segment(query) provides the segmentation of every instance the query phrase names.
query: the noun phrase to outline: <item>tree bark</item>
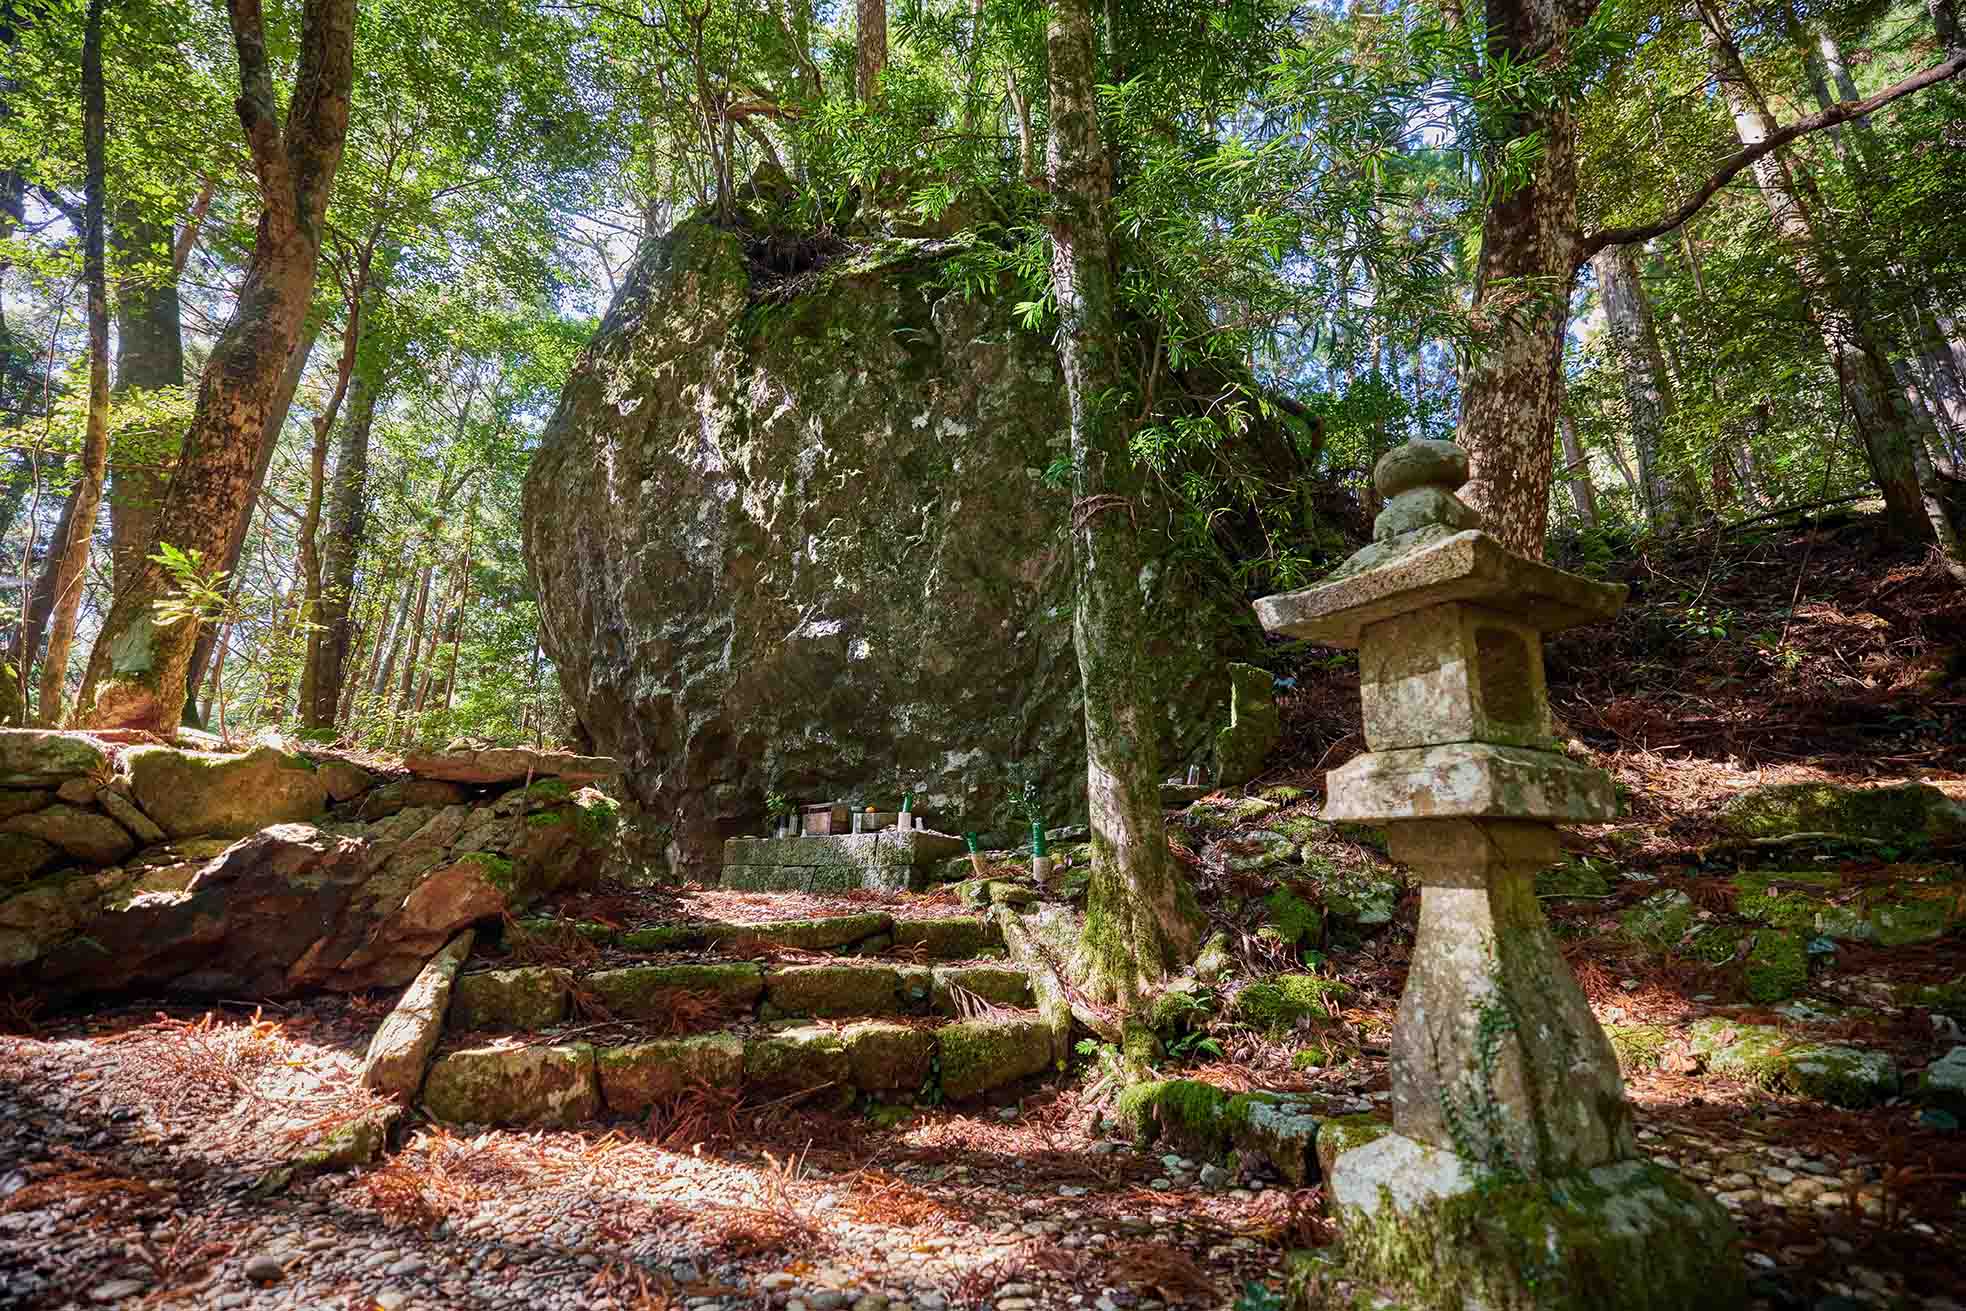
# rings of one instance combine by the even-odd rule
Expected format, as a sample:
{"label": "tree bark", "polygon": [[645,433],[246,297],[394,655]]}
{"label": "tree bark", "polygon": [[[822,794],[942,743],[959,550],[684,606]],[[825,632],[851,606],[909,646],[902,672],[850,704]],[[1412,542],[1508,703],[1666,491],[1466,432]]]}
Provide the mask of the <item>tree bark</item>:
{"label": "tree bark", "polygon": [[52,618],[39,691],[39,720],[52,726],[61,722],[68,664],[108,461],[109,369],[109,316],[105,262],[105,154],[106,116],[102,58],[104,0],[91,0],[86,13],[81,68],[85,177],[83,237],[89,348],[89,398],[78,485],[68,535],[55,543],[60,562],[55,575]]}
{"label": "tree bark", "polygon": [[1581,520],[1589,527],[1597,527],[1600,521],[1594,485],[1590,477],[1588,463],[1577,434],[1574,421],[1568,411],[1559,411],[1559,427],[1566,465],[1564,478],[1575,509]]}
{"label": "tree bark", "polygon": [[1669,532],[1677,519],[1672,494],[1665,479],[1664,458],[1666,434],[1677,404],[1662,356],[1656,326],[1630,246],[1613,246],[1600,251],[1591,259],[1604,309],[1611,348],[1619,368],[1628,407],[1641,499],[1648,524],[1655,533]]}
{"label": "tree bark", "polygon": [[[1571,285],[1580,260],[1573,114],[1562,101],[1522,106],[1504,118],[1498,111],[1495,131],[1501,143],[1539,138],[1543,148],[1521,184],[1492,198],[1484,216],[1473,309],[1476,325],[1490,340],[1465,382],[1460,436],[1471,458],[1471,480],[1462,495],[1483,512],[1485,528],[1512,550],[1536,559],[1542,556],[1553,468],[1553,437],[1561,402],[1561,349]],[[1488,0],[1486,29],[1489,61],[1506,57],[1519,64],[1546,63],[1595,7],[1594,0]],[[1488,163],[1499,174],[1499,152]]]}
{"label": "tree bark", "polygon": [[[179,290],[169,228],[146,219],[133,201],[119,207],[115,241],[123,267],[116,310],[117,344],[115,396],[185,384]],[[165,494],[165,448],[173,443],[152,438],[141,450],[126,439],[112,455],[109,498],[113,591],[120,594],[131,584],[151,543],[157,515]]]}
{"label": "tree bark", "polygon": [[416,674],[421,654],[434,565],[425,565],[422,570],[413,617],[412,625],[405,651],[400,690],[397,701],[398,729],[411,710],[416,684]]}
{"label": "tree bark", "polygon": [[[369,447],[382,384],[381,372],[358,353],[354,358],[347,418],[340,431],[332,499],[328,514],[325,569],[316,617],[319,630],[310,663],[312,673],[308,697],[303,704],[303,717],[307,728],[333,728],[354,640],[354,622],[350,603],[366,525],[367,486]],[[372,319],[381,290],[381,278],[370,271],[362,294],[368,305],[361,315],[365,322]]]}
{"label": "tree bark", "polygon": [[856,0],[857,50],[856,79],[856,94],[861,104],[870,105],[877,99],[879,79],[888,61],[888,46],[886,0]]}
{"label": "tree bark", "polygon": [[1199,925],[1193,898],[1169,856],[1159,793],[1158,718],[1139,580],[1142,560],[1136,518],[1140,480],[1112,399],[1119,381],[1108,230],[1112,177],[1097,114],[1094,28],[1088,0],[1054,0],[1047,32],[1050,131],[1047,150],[1051,197],[1052,277],[1059,312],[1058,351],[1067,386],[1074,490],[1072,525],[1075,580],[1074,635],[1085,705],[1092,854],[1086,925],[1073,965],[1075,974],[1093,997],[1134,1007],[1194,951]]}
{"label": "tree bark", "polygon": [[[1835,368],[1874,479],[1885,500],[1887,529],[1901,536],[1937,541],[1956,566],[1966,568],[1958,535],[1936,493],[1935,476],[1919,464],[1929,462],[1891,368],[1885,346],[1861,315],[1834,259],[1824,251],[1781,151],[1772,151],[1751,166],[1779,242],[1796,271],[1812,319]],[[1721,16],[1704,4],[1701,13],[1717,80],[1744,148],[1770,138],[1776,128],[1748,74]]]}
{"label": "tree bark", "polygon": [[[255,496],[254,468],[280,377],[300,337],[316,277],[323,219],[345,142],[352,80],[355,0],[306,0],[295,81],[284,126],[280,124],[259,0],[227,0],[239,65],[241,92],[236,104],[261,192],[262,209],[253,250],[232,318],[217,342],[201,380],[198,403],[153,537],[195,553],[208,571],[221,566],[230,527]],[[153,606],[173,589],[169,574],[147,559],[122,595],[116,598],[91,654],[81,701],[91,725],[174,732],[187,699],[187,681],[199,624],[156,624]]]}
{"label": "tree bark", "polygon": [[[277,391],[268,412],[252,476],[252,496],[235,516],[226,536],[224,566],[226,573],[236,575],[256,507],[294,399],[321,330],[319,321],[308,321],[285,364]],[[209,628],[203,628],[193,650],[188,678],[195,686],[211,659],[215,636]]]}

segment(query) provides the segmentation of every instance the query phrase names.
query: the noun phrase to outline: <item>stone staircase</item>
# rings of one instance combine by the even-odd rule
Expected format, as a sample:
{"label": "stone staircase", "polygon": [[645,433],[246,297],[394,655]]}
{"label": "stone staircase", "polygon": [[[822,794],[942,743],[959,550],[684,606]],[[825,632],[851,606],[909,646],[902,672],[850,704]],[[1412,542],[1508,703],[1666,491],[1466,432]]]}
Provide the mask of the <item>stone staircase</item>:
{"label": "stone staircase", "polygon": [[450,982],[448,1004],[430,1008],[444,1026],[420,1093],[424,1109],[443,1122],[506,1125],[568,1125],[612,1116],[636,1118],[680,1095],[714,1089],[756,1103],[784,1100],[845,1108],[856,1101],[919,1105],[972,1098],[1044,1072],[1068,1055],[1066,1026],[1040,1017],[1027,974],[1006,961],[1001,929],[985,917],[938,914],[902,893],[877,901],[864,891],[836,913],[797,919],[721,920],[684,914],[624,927],[546,914],[508,923],[498,941],[481,941]]}

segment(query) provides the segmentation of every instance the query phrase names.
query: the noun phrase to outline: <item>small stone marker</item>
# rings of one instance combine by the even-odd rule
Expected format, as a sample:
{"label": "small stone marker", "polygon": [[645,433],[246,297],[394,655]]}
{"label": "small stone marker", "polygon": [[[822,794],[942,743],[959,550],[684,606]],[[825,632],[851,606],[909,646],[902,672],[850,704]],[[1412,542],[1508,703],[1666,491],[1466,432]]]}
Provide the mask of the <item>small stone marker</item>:
{"label": "small stone marker", "polygon": [[1335,1156],[1327,1180],[1351,1260],[1366,1277],[1404,1287],[1418,1306],[1620,1310],[1662,1307],[1734,1308],[1746,1300],[1737,1234],[1724,1209],[1688,1181],[1637,1156],[1616,1057],[1552,938],[1533,889],[1536,872],[1560,860],[1556,823],[1606,821],[1617,814],[1611,780],[1553,750],[1541,647],[1543,633],[1614,616],[1626,589],[1575,577],[1505,550],[1454,492],[1468,477],[1467,455],[1451,442],[1412,441],[1382,457],[1373,476],[1387,503],[1375,522],[1374,540],[1316,588],[1260,599],[1255,607],[1267,630],[1359,650],[1367,753],[1328,774],[1327,819],[1386,824],[1393,857],[1415,869],[1423,889],[1417,940],[1392,1039],[1393,1133]]}

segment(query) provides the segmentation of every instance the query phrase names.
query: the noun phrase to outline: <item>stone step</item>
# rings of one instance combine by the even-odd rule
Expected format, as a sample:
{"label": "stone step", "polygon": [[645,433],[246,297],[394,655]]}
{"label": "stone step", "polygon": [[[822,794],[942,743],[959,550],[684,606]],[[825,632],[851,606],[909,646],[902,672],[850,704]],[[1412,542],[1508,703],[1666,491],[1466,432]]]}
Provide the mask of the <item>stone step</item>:
{"label": "stone step", "polygon": [[481,1045],[445,1052],[432,1064],[421,1095],[425,1109],[438,1120],[454,1123],[513,1125],[569,1125],[609,1115],[644,1117],[650,1108],[703,1087],[737,1093],[751,1102],[807,1096],[829,1105],[846,1105],[857,1095],[963,1100],[1041,1073],[1061,1059],[1052,1031],[1035,1013],[937,1022],[867,1019],[843,1026],[809,1025],[751,1034],[724,1031],[606,1046],[577,1042],[554,1045]]}
{"label": "stone step", "polygon": [[579,939],[600,946],[639,952],[659,952],[752,946],[845,955],[869,955],[891,950],[916,951],[930,959],[966,960],[1003,947],[1001,928],[992,920],[978,916],[898,918],[882,911],[801,919],[741,921],[684,920],[622,928],[596,922],[542,915],[516,920],[517,933],[548,943]]}
{"label": "stone step", "polygon": [[577,995],[586,1010],[628,1021],[670,1019],[683,996],[712,998],[721,1004],[722,1018],[750,1017],[764,1022],[793,1016],[831,1019],[899,1015],[960,1015],[974,1008],[971,996],[992,1005],[1022,1008],[1034,1005],[1031,983],[1023,971],[1004,964],[970,964],[933,966],[893,965],[858,961],[816,964],[763,965],[748,961],[693,961],[631,965],[580,972],[547,965],[485,970],[460,975],[452,987],[448,1027],[456,1031],[535,1030],[562,1022],[572,1013]]}

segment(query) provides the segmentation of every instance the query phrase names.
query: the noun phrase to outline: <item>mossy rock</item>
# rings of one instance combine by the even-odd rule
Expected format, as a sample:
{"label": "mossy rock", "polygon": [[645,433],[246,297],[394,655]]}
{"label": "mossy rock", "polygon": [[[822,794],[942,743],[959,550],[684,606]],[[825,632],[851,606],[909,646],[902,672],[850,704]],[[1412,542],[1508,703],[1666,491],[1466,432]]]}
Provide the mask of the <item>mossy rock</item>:
{"label": "mossy rock", "polygon": [[562,947],[581,941],[600,946],[614,945],[617,933],[613,927],[598,922],[567,919],[551,916],[537,915],[516,919],[506,933],[507,945],[513,947],[534,944],[549,947]]}
{"label": "mossy rock", "polygon": [[1004,941],[1001,928],[994,921],[981,917],[959,916],[934,918],[894,920],[891,929],[894,945],[901,950],[920,946],[928,957],[946,959],[970,959],[986,949],[1001,947]]}
{"label": "mossy rock", "polygon": [[1839,876],[1815,871],[1755,871],[1735,876],[1736,906],[1742,915],[1770,926],[1847,941],[1869,942],[1888,947],[1936,941],[1966,921],[1966,884],[1943,878],[1908,877],[1893,883],[1874,882],[1846,891]]}
{"label": "mossy rock", "polygon": [[1239,797],[1235,798],[1205,798],[1192,804],[1179,818],[1188,828],[1204,833],[1219,833],[1250,823],[1279,809],[1276,803],[1257,797]]}
{"label": "mossy rock", "polygon": [[1028,885],[1003,879],[970,879],[956,886],[956,894],[966,903],[974,906],[987,907],[999,905],[1018,906],[1028,905],[1037,899],[1036,891]]}
{"label": "mossy rock", "polygon": [[1316,1148],[1316,1153],[1321,1175],[1329,1177],[1334,1161],[1346,1152],[1366,1145],[1392,1132],[1392,1126],[1389,1121],[1369,1113],[1331,1117],[1320,1124]]}
{"label": "mossy rock", "polygon": [[1197,1080],[1178,1079],[1137,1083],[1124,1090],[1116,1100],[1115,1116],[1140,1148],[1164,1141],[1199,1155],[1222,1158],[1234,1153],[1241,1159],[1265,1159],[1288,1181],[1300,1186],[1317,1178],[1316,1144],[1322,1122],[1305,1100],[1290,1095],[1260,1092],[1233,1094]]}
{"label": "mossy rock", "polygon": [[1966,974],[1940,984],[1921,984],[1905,985],[1894,990],[1894,999],[1900,1006],[1916,1006],[1953,1016],[1966,1015]]}
{"label": "mossy rock", "polygon": [[961,965],[937,967],[933,972],[933,1008],[944,1016],[961,1014],[957,999],[958,990],[971,994],[991,1004],[1022,1009],[1030,1008],[1034,1003],[1031,981],[1022,969],[1002,965]]}
{"label": "mossy rock", "polygon": [[0,833],[0,887],[13,883],[24,883],[55,862],[61,854],[52,844],[35,837],[20,833]]}
{"label": "mossy rock", "polygon": [[654,952],[681,950],[701,945],[712,927],[699,923],[680,923],[676,924],[650,925],[622,931],[616,936],[620,946],[631,951]]}
{"label": "mossy rock", "polygon": [[737,1088],[742,1081],[745,1058],[744,1042],[734,1034],[720,1033],[645,1042],[600,1050],[595,1057],[600,1096],[608,1109],[619,1114],[642,1115],[652,1106],[681,1095],[699,1085],[727,1089]]}
{"label": "mossy rock", "polygon": [[835,1017],[890,1014],[900,1010],[901,977],[896,969],[886,966],[850,964],[785,966],[773,969],[765,977],[765,996],[782,1014],[821,1017]]}
{"label": "mossy rock", "polygon": [[753,1006],[764,991],[764,971],[758,966],[750,964],[680,964],[657,966],[633,966],[591,973],[581,980],[581,986],[595,995],[611,1016],[624,1019],[647,1019],[665,1017],[671,1010],[675,993],[707,994],[719,998],[732,1010]]}
{"label": "mossy rock", "polygon": [[464,1031],[494,1029],[535,1030],[559,1023],[566,1018],[569,1005],[571,977],[563,968],[531,967],[461,975],[453,984],[447,1023],[453,1029]]}
{"label": "mossy rock", "polygon": [[1686,1179],[1647,1161],[1623,1161],[1580,1174],[1533,1180],[1475,1178],[1446,1154],[1389,1134],[1347,1154],[1331,1180],[1348,1275],[1396,1294],[1400,1306],[1416,1311],[1462,1311],[1475,1304],[1489,1311],[1736,1311],[1747,1303],[1738,1232],[1723,1208]]}
{"label": "mossy rock", "polygon": [[963,1021],[945,1025],[936,1032],[942,1092],[949,1100],[959,1100],[1048,1070],[1054,1061],[1052,1030],[1041,1018],[1004,1017]]}
{"label": "mossy rock", "polygon": [[1223,853],[1225,866],[1235,872],[1252,873],[1287,863],[1296,858],[1298,843],[1282,833],[1267,829],[1242,830],[1220,840],[1216,847]]}
{"label": "mossy rock", "polygon": [[1535,888],[1538,896],[1546,900],[1579,899],[1600,899],[1610,894],[1611,880],[1602,869],[1585,860],[1572,860],[1538,873],[1535,880]]}
{"label": "mossy rock", "polygon": [[1681,890],[1671,889],[1652,894],[1618,916],[1620,926],[1625,936],[1634,941],[1658,950],[1671,950],[1677,948],[1694,920],[1695,908],[1690,896]]}
{"label": "mossy rock", "polygon": [[1281,717],[1273,701],[1274,679],[1269,671],[1256,666],[1232,662],[1226,666],[1230,679],[1230,722],[1217,733],[1214,746],[1217,781],[1224,786],[1238,786],[1260,774],[1266,759],[1282,735]]}
{"label": "mossy rock", "polygon": [[1620,1069],[1627,1075],[1659,1067],[1671,1042],[1671,1031],[1662,1025],[1609,1023],[1602,1026],[1614,1049]]}
{"label": "mossy rock", "polygon": [[1785,1000],[1793,996],[1807,985],[1810,971],[1806,940],[1797,934],[1775,930],[1758,931],[1745,964],[1744,977],[1745,992],[1750,1000],[1764,1003]]}
{"label": "mossy rock", "polygon": [[1277,888],[1262,900],[1262,928],[1256,931],[1257,938],[1271,938],[1289,947],[1316,945],[1325,939],[1325,913],[1320,906],[1315,906],[1288,888]]}
{"label": "mossy rock", "polygon": [[1798,833],[1823,833],[1905,845],[1966,840],[1966,808],[1927,783],[1874,788],[1853,788],[1824,783],[1769,784],[1735,796],[1721,809],[1718,817],[1722,829],[1731,836],[1747,839],[1780,837]]}
{"label": "mossy rock", "polygon": [[444,1122],[501,1125],[572,1125],[593,1118],[600,1106],[593,1048],[587,1044],[472,1049],[445,1054],[433,1064],[423,1087],[422,1102],[434,1118]]}
{"label": "mossy rock", "polygon": [[864,1091],[920,1090],[933,1076],[937,1040],[932,1030],[893,1022],[867,1021],[847,1026],[841,1033],[854,1086]]}
{"label": "mossy rock", "polygon": [[315,819],[326,812],[330,787],[310,760],[265,746],[237,755],[186,751],[164,746],[137,746],[124,751],[121,768],[129,775],[136,801],[147,816],[173,838],[207,835],[242,837],[270,825]]}
{"label": "mossy rock", "polygon": [[1331,919],[1360,930],[1390,923],[1404,892],[1404,886],[1396,873],[1390,869],[1358,868],[1337,865],[1307,851],[1305,855],[1306,877],[1314,886],[1316,899]]}
{"label": "mossy rock", "polygon": [[1307,973],[1277,975],[1244,987],[1234,998],[1234,1017],[1254,1028],[1272,1032],[1291,1026],[1302,1017],[1328,1015],[1330,1002],[1350,994],[1350,987],[1338,981]]}
{"label": "mossy rock", "polygon": [[730,923],[714,927],[705,935],[712,943],[735,940],[751,940],[771,946],[815,952],[831,951],[888,931],[891,921],[889,916],[880,912],[818,918]]}
{"label": "mossy rock", "polygon": [[803,1026],[782,1031],[771,1036],[746,1040],[744,1051],[744,1078],[747,1090],[770,1097],[826,1092],[820,1102],[840,1105],[850,1100],[852,1085],[851,1067],[842,1036],[830,1029],[817,1026]]}
{"label": "mossy rock", "polygon": [[1692,1053],[1715,1073],[1770,1089],[1790,1092],[1843,1107],[1862,1108],[1882,1103],[1899,1092],[1898,1068],[1887,1054],[1854,1047],[1813,1042],[1770,1026],[1736,1024],[1723,1017],[1708,1017],[1694,1023],[1691,1033]]}
{"label": "mossy rock", "polygon": [[1959,1116],[1966,1116],[1966,1046],[1954,1046],[1940,1059],[1929,1064],[1916,1081],[1913,1094],[1920,1103]]}

